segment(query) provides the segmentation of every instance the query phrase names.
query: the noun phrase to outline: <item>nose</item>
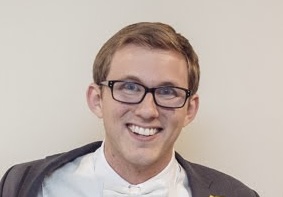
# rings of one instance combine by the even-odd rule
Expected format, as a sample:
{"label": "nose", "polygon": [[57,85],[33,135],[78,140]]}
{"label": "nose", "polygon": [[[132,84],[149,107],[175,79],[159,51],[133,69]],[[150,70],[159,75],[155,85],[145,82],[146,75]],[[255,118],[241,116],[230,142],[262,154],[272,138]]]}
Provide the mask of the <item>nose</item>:
{"label": "nose", "polygon": [[146,94],[142,102],[138,104],[135,110],[135,115],[142,117],[144,119],[153,119],[158,117],[159,115],[159,110],[158,112],[157,107],[154,101],[153,95],[151,93],[147,93],[149,94]]}

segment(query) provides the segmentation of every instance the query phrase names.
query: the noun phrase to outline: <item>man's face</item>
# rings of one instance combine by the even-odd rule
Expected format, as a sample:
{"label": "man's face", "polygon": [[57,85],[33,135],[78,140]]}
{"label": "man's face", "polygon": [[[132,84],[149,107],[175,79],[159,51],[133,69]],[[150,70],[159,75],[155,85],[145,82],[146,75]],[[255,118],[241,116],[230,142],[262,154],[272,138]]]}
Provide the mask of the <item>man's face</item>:
{"label": "man's face", "polygon": [[[93,110],[99,118],[103,118],[105,129],[105,156],[109,163],[115,162],[119,165],[130,165],[138,167],[153,167],[157,169],[164,167],[170,161],[172,154],[173,146],[183,127],[187,125],[195,116],[198,106],[198,95],[193,95],[183,108],[171,109],[160,107],[155,104],[151,93],[147,94],[142,102],[138,104],[126,104],[113,100],[110,88],[103,86],[102,93],[97,86],[89,92],[89,100],[97,100],[96,105]],[[179,87],[188,88],[187,65],[184,57],[176,52],[146,48],[133,45],[127,45],[115,53],[111,63],[107,80],[125,80],[139,83],[151,88],[167,85],[171,85]],[[134,133],[132,129],[153,129],[155,134],[147,136]]]}

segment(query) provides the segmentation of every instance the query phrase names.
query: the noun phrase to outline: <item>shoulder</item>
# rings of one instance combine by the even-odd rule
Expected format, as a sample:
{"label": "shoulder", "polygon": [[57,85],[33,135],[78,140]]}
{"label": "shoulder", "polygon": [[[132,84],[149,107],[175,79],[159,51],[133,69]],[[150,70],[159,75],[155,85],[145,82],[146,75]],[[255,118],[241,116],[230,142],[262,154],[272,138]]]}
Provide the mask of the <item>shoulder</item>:
{"label": "shoulder", "polygon": [[9,169],[7,171],[2,178],[0,184],[0,197],[13,196],[18,196],[19,192],[19,191],[31,169],[35,167],[37,168],[44,164],[44,160],[38,160],[30,162],[15,165],[13,166]]}
{"label": "shoulder", "polygon": [[212,194],[217,194],[221,196],[228,196],[233,197],[231,196],[255,197],[259,196],[255,191],[250,188],[240,181],[233,177],[217,170],[201,165],[189,162],[183,158],[177,153],[176,158],[182,167],[183,167],[187,174],[192,190],[200,190],[199,186],[203,187],[203,189],[207,189]]}
{"label": "shoulder", "polygon": [[2,178],[0,184],[0,197],[11,197],[18,196],[19,193],[29,192],[29,190],[36,190],[41,184],[43,180],[46,175],[51,173],[65,164],[87,153],[94,152],[97,148],[101,146],[101,142],[95,142],[84,146],[70,151],[65,153],[62,153],[46,157],[46,158],[29,162],[18,164],[13,166],[9,169],[7,171]]}

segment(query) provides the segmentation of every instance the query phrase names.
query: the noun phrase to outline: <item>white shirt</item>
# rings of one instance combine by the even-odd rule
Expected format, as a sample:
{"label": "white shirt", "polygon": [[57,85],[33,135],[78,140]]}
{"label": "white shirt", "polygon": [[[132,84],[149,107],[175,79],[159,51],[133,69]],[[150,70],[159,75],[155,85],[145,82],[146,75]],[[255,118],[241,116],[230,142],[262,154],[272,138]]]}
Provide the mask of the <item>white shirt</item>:
{"label": "white shirt", "polygon": [[155,176],[148,180],[138,185],[132,185],[125,180],[116,173],[107,162],[104,155],[104,142],[102,146],[93,153],[88,154],[78,158],[53,172],[50,176],[45,177],[42,186],[42,190],[39,192],[38,197],[60,197],[64,196],[73,197],[93,197],[138,196],[159,197],[163,197],[167,196],[172,197],[192,197],[191,191],[189,187],[187,176],[184,170],[177,161],[174,154],[170,162],[165,169]]}

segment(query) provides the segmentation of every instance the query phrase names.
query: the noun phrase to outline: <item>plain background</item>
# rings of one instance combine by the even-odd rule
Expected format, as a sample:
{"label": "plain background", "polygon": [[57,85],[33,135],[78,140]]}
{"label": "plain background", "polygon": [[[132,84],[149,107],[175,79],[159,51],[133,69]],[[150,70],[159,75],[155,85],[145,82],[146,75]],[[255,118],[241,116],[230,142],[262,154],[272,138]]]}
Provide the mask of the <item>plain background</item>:
{"label": "plain background", "polygon": [[283,108],[282,74],[283,70],[283,2],[279,0],[242,0],[232,1],[222,0],[206,1],[202,0],[196,1],[132,0],[108,1],[83,0],[79,1],[61,0],[46,1],[30,0],[21,1],[7,0],[0,0],[0,156],[0,176],[13,164],[41,158],[47,155],[69,150],[93,141],[103,138],[102,121],[96,118],[88,109],[85,97],[87,87],[92,80],[92,63],[98,50],[107,39],[125,25],[141,21],[160,21],[171,25],[189,39],[199,56],[201,65],[200,108],[197,118],[193,123],[184,129],[176,145],[176,150],[182,153],[188,160],[215,168],[239,179],[259,192],[261,196],[272,197],[283,196],[283,152],[283,120],[282,116]]}

